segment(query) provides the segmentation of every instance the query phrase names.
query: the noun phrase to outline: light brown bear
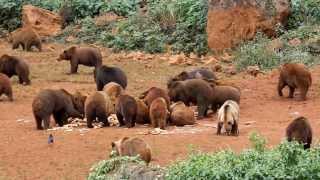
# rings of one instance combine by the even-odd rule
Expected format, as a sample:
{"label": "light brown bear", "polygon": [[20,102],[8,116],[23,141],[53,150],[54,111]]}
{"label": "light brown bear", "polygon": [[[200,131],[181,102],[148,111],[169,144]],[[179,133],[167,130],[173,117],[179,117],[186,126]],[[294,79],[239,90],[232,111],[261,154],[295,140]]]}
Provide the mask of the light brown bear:
{"label": "light brown bear", "polygon": [[163,89],[156,87],[151,87],[146,91],[142,93],[139,97],[139,99],[142,99],[149,108],[152,102],[152,101],[159,97],[160,97],[164,98],[167,104],[167,105],[169,109],[170,103],[170,97],[168,95],[167,91]]}
{"label": "light brown bear", "polygon": [[103,90],[110,98],[112,102],[115,102],[116,98],[123,94],[124,94],[124,90],[121,85],[118,85],[120,84],[113,82],[111,82],[109,83],[104,86]]}
{"label": "light brown bear", "polygon": [[149,112],[148,106],[141,100],[140,99],[136,99],[137,105],[137,112],[136,123],[141,124],[148,124],[150,123]]}
{"label": "light brown bear", "polygon": [[139,138],[131,138],[125,137],[117,141],[111,143],[112,149],[112,154],[114,153],[119,156],[135,156],[139,155],[139,157],[147,163],[149,163],[151,160],[151,149],[149,145],[143,140]]}
{"label": "light brown bear", "polygon": [[57,60],[58,61],[66,60],[70,61],[71,68],[70,73],[72,74],[77,73],[78,67],[79,64],[87,66],[92,66],[96,68],[102,66],[102,57],[101,53],[98,49],[89,47],[77,47],[73,46],[62,52]]}
{"label": "light brown bear", "polygon": [[290,87],[289,88],[289,98],[293,98],[295,89],[298,88],[300,91],[300,99],[302,100],[306,100],[306,97],[308,90],[312,83],[312,79],[311,74],[308,70],[305,65],[297,63],[286,63],[280,67],[280,73],[278,85],[278,92],[279,96],[283,96],[282,89],[286,86]]}
{"label": "light brown bear", "polygon": [[167,108],[167,104],[165,99],[161,97],[159,97],[152,101],[152,102],[149,109],[149,114],[152,127],[155,128],[159,127],[159,128],[164,130],[167,125],[167,118],[169,113]]}
{"label": "light brown bear", "polygon": [[11,102],[12,100],[13,102],[13,96],[11,83],[9,77],[2,73],[0,73],[0,98],[2,94],[5,94]]}
{"label": "light brown bear", "polygon": [[238,136],[239,134],[238,124],[239,124],[240,109],[238,103],[232,100],[227,100],[221,107],[218,112],[218,120],[217,135],[219,135],[221,134],[221,130],[224,129],[225,133],[228,135]]}
{"label": "light brown bear", "polygon": [[87,119],[87,127],[89,128],[93,128],[92,122],[93,123],[97,118],[99,122],[102,122],[104,127],[108,126],[110,125],[108,121],[108,116],[115,112],[115,103],[111,101],[110,97],[103,91],[99,91],[95,92],[89,96],[87,98],[85,102],[85,116]]}
{"label": "light brown bear", "polygon": [[182,101],[178,101],[170,106],[170,113],[171,111],[170,117],[170,121],[173,125],[180,126],[188,125],[192,125],[196,123],[195,119],[194,112],[191,108],[186,106]]}
{"label": "light brown bear", "polygon": [[31,51],[32,46],[36,46],[39,51],[42,51],[42,45],[40,37],[36,31],[30,26],[26,26],[28,27],[19,28],[21,29],[15,31],[15,32],[10,34],[9,38],[9,42],[12,42],[12,49],[16,49],[19,48],[20,44],[22,46],[23,50],[30,51]]}

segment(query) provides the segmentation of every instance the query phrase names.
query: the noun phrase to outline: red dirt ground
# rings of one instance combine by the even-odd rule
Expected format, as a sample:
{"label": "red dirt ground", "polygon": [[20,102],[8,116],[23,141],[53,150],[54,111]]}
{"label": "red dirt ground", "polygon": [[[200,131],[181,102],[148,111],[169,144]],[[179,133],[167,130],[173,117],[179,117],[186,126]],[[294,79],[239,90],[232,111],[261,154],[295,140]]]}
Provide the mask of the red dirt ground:
{"label": "red dirt ground", "polygon": [[[266,137],[270,146],[278,144],[283,139],[285,128],[288,124],[298,113],[310,119],[314,131],[315,143],[319,136],[320,121],[318,112],[320,108],[319,97],[320,66],[312,68],[313,84],[308,96],[308,100],[303,102],[296,99],[281,98],[277,96],[276,91],[278,72],[275,70],[265,75],[260,75],[256,78],[248,75],[239,74],[228,79],[240,87],[242,92],[241,103],[241,112],[240,133],[239,137],[216,136],[216,128],[203,128],[205,124],[216,124],[216,115],[206,120],[201,120],[197,126],[204,130],[193,134],[154,135],[140,135],[151,128],[141,126],[130,129],[114,127],[95,129],[80,135],[79,129],[75,129],[71,132],[57,131],[40,131],[36,130],[31,108],[32,99],[39,90],[45,88],[58,88],[62,87],[72,91],[78,90],[88,93],[92,92],[95,88],[92,78],[91,70],[82,67],[79,75],[70,76],[65,74],[69,69],[69,63],[59,63],[54,60],[62,49],[68,46],[60,45],[46,46],[45,51],[40,53],[35,52],[25,53],[20,50],[12,51],[7,43],[1,41],[0,46],[2,53],[9,53],[22,56],[28,60],[31,66],[32,74],[32,86],[26,87],[17,84],[17,80],[13,79],[15,102],[7,102],[4,96],[0,102],[0,179],[85,179],[92,165],[100,160],[108,158],[111,148],[110,143],[124,136],[137,136],[146,140],[152,148],[153,156],[152,164],[168,165],[178,159],[186,158],[191,145],[197,149],[207,152],[212,152],[228,148],[239,151],[250,146],[248,138],[251,131],[257,131]],[[103,63],[110,63],[124,68],[129,75],[129,85],[128,92],[136,95],[152,85],[157,85],[161,87],[165,87],[166,76],[179,72],[186,67],[169,66],[165,63],[157,60],[150,62],[151,68],[146,68],[143,63],[126,60],[117,61],[108,60]],[[50,147],[47,143],[48,133],[53,133],[56,142]],[[250,126],[243,125],[249,121],[254,121]],[[22,119],[27,122],[18,122]]]}

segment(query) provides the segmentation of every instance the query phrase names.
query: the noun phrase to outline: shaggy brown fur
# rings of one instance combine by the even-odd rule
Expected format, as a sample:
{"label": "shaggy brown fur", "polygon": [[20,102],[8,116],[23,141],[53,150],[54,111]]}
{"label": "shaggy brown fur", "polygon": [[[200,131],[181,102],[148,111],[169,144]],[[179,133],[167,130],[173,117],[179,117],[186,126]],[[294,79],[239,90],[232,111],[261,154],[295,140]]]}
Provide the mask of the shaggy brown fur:
{"label": "shaggy brown fur", "polygon": [[226,134],[228,135],[232,135],[237,136],[239,135],[239,127],[238,129],[239,119],[240,109],[238,103],[232,100],[227,100],[218,111],[218,120],[217,135],[220,135],[221,133],[222,128],[224,129]]}
{"label": "shaggy brown fur", "polygon": [[112,149],[112,151],[116,152],[117,155],[122,156],[135,156],[139,155],[139,157],[147,163],[149,163],[151,160],[151,149],[147,143],[143,140],[139,138],[131,138],[125,137],[117,141],[111,143]]}
{"label": "shaggy brown fur", "polygon": [[301,100],[306,100],[306,96],[309,88],[311,86],[312,82],[311,74],[306,67],[302,64],[286,63],[280,68],[280,75],[278,85],[278,92],[279,96],[283,96],[282,89],[286,86],[290,87],[289,88],[289,98],[293,98],[295,89],[298,88],[300,91],[300,96]]}
{"label": "shaggy brown fur", "polygon": [[76,73],[77,73],[78,67],[79,64],[87,66],[92,66],[96,68],[102,66],[102,57],[101,53],[98,49],[89,47],[77,47],[73,46],[65,50],[64,50],[62,54],[61,53],[59,57],[57,60],[59,61],[66,60],[70,61],[71,68],[70,72],[71,74]]}
{"label": "shaggy brown fur", "polygon": [[170,110],[171,114],[170,115],[170,119],[173,125],[180,126],[188,125],[192,125],[196,123],[195,120],[194,112],[190,107],[186,107],[186,105],[181,101],[180,101],[171,105]]}
{"label": "shaggy brown fur", "polygon": [[149,111],[148,107],[142,100],[138,99],[136,100],[137,102],[137,112],[136,123],[141,124],[146,124],[150,123],[149,115]]}
{"label": "shaggy brown fur", "polygon": [[215,112],[216,112],[218,108],[222,106],[227,100],[232,100],[238,103],[239,105],[240,101],[240,96],[241,94],[239,89],[235,87],[231,86],[215,86],[213,87],[212,88],[212,95],[210,99],[211,99],[211,107],[214,113]]}
{"label": "shaggy brown fur", "polygon": [[29,76],[30,72],[29,71],[29,67],[27,63],[23,60],[15,56],[10,56],[6,54],[0,57],[0,72],[6,74],[10,79],[13,75],[17,75],[19,78],[19,83],[21,84],[30,85],[31,81],[30,82]]}
{"label": "shaggy brown fur", "polygon": [[153,128],[157,128],[158,127],[161,129],[165,129],[166,125],[167,125],[167,121],[168,111],[166,102],[164,98],[160,97],[152,101],[151,106],[150,104],[149,114],[151,122]]}
{"label": "shaggy brown fur", "polygon": [[10,80],[5,74],[1,73],[0,74],[0,97],[3,93],[4,94],[8,97],[10,101],[13,101],[13,96],[11,84]]}
{"label": "shaggy brown fur", "polygon": [[148,107],[150,107],[150,106],[153,101],[154,100],[159,97],[160,97],[164,98],[167,104],[168,109],[170,105],[170,97],[168,95],[167,91],[157,87],[152,87],[150,88],[146,91],[142,93],[139,97],[141,100],[142,98],[144,102],[145,102]]}
{"label": "shaggy brown fur", "polygon": [[10,42],[12,42],[12,49],[16,49],[19,48],[20,44],[22,46],[23,50],[30,51],[31,51],[32,46],[36,46],[39,51],[42,51],[42,45],[41,40],[37,32],[31,27],[25,27],[16,31],[14,34],[10,34]]}
{"label": "shaggy brown fur", "polygon": [[205,81],[201,79],[189,79],[191,80],[179,81],[172,81],[169,85],[168,83],[169,94],[170,100],[175,102],[179,101],[183,101],[188,107],[190,103],[197,104],[198,108],[198,119],[200,119],[207,115],[206,114],[208,108],[211,103],[211,99],[210,98],[212,93],[212,89],[210,85]]}
{"label": "shaggy brown fur", "polygon": [[306,117],[298,117],[291,122],[286,129],[286,136],[288,141],[290,142],[295,140],[304,145],[304,149],[309,149],[312,143],[312,129]]}
{"label": "shaggy brown fur", "polygon": [[60,127],[67,123],[67,119],[70,117],[79,118],[83,118],[83,115],[79,112],[83,112],[83,109],[77,109],[83,107],[83,104],[77,104],[78,102],[82,103],[84,98],[83,96],[76,98],[79,94],[73,95],[64,90],[65,89],[55,90],[47,89],[40,91],[38,95],[34,99],[32,105],[33,113],[36,121],[36,125],[38,130],[43,130],[42,123],[43,120],[44,124],[44,130],[49,128],[51,114],[52,114],[56,122]]}
{"label": "shaggy brown fur", "polygon": [[205,68],[199,68],[188,72],[187,71],[183,71],[171,79],[171,81],[183,81],[189,79],[202,79],[210,81],[214,81],[218,79],[216,77],[212,70]]}
{"label": "shaggy brown fur", "polygon": [[87,127],[89,128],[93,128],[92,122],[93,123],[96,119],[97,117],[98,121],[103,123],[103,126],[109,126],[108,117],[110,114],[115,113],[114,102],[113,104],[110,98],[105,92],[101,91],[97,91],[92,94],[86,99],[85,104],[85,116],[87,119]]}
{"label": "shaggy brown fur", "polygon": [[117,99],[115,109],[116,109],[116,113],[120,126],[124,126],[125,125],[129,128],[134,127],[135,125],[137,113],[137,104],[136,100],[132,97],[128,95],[120,95]]}

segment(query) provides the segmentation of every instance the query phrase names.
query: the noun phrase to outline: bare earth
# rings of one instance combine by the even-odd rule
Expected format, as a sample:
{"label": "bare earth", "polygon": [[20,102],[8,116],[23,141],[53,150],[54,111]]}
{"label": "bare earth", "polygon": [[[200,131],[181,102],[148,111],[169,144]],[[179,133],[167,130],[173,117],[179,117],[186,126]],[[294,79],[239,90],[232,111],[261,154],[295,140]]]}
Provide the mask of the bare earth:
{"label": "bare earth", "polygon": [[[216,136],[214,126],[217,120],[216,115],[201,121],[194,127],[187,127],[176,130],[175,127],[170,127],[168,131],[177,133],[166,135],[152,135],[147,133],[151,128],[141,125],[132,129],[113,127],[98,129],[91,129],[85,132],[80,132],[81,128],[75,128],[70,133],[62,130],[52,131],[36,131],[31,107],[32,99],[41,89],[50,88],[64,88],[72,92],[78,90],[86,94],[95,91],[95,86],[91,68],[80,66],[79,75],[67,75],[71,66],[67,61],[57,63],[56,59],[61,51],[69,45],[45,44],[45,52],[24,52],[20,50],[12,51],[9,44],[0,40],[1,55],[7,53],[25,58],[31,66],[31,72],[32,86],[19,85],[16,78],[12,78],[15,102],[8,102],[4,96],[0,99],[0,179],[60,179],[85,179],[92,165],[100,160],[108,158],[111,148],[110,143],[124,136],[136,136],[144,139],[152,146],[153,159],[152,164],[168,165],[174,161],[185,158],[192,147],[207,152],[212,152],[230,148],[238,152],[250,146],[248,138],[250,132],[257,131],[268,139],[268,145],[272,146],[278,144],[284,137],[285,128],[292,119],[299,115],[307,116],[313,126],[315,141],[316,143],[319,136],[320,120],[318,114],[320,108],[319,97],[319,81],[320,67],[312,68],[313,84],[308,96],[308,100],[303,102],[293,99],[281,98],[277,96],[276,89],[278,74],[277,69],[265,75],[260,75],[256,78],[244,74],[240,74],[224,79],[235,84],[240,87],[242,92],[241,103],[241,112],[240,133],[239,137]],[[169,66],[166,60],[156,58],[147,62],[121,58],[115,55],[109,55],[108,49],[101,49],[104,56],[104,64],[120,66],[127,73],[129,80],[129,86],[127,92],[135,96],[152,86],[165,87],[165,83],[169,77],[185,69],[189,69],[202,65],[184,66]],[[50,147],[47,143],[48,133],[52,133],[56,142]]]}

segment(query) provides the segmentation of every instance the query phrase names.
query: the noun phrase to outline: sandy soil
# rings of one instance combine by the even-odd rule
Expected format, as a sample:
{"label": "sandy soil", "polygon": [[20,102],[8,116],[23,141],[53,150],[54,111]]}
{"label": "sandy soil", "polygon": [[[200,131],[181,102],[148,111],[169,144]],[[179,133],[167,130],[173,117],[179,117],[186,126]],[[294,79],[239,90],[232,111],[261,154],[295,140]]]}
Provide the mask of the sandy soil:
{"label": "sandy soil", "polygon": [[[312,69],[314,83],[308,95],[308,100],[303,102],[293,99],[281,98],[277,96],[276,91],[278,72],[275,70],[265,75],[260,75],[256,78],[248,75],[240,74],[225,79],[240,87],[242,91],[240,133],[239,137],[216,136],[214,126],[217,120],[216,115],[204,120],[198,121],[199,124],[192,128],[194,133],[189,132],[190,126],[180,130],[185,133],[162,135],[144,134],[151,128],[143,126],[139,126],[131,129],[111,127],[81,132],[79,127],[70,132],[61,130],[55,131],[39,131],[35,129],[35,124],[31,109],[32,99],[40,89],[49,88],[64,88],[72,92],[78,90],[87,94],[95,90],[91,68],[81,67],[78,75],[66,75],[70,67],[67,62],[59,62],[55,60],[60,52],[69,45],[46,44],[44,52],[32,52],[12,51],[9,44],[0,41],[1,54],[7,53],[17,55],[26,59],[30,63],[32,74],[32,86],[26,86],[19,85],[16,78],[12,78],[15,102],[8,102],[4,96],[0,102],[0,179],[86,179],[91,166],[98,161],[107,158],[111,148],[110,143],[124,136],[136,136],[144,139],[152,146],[153,156],[152,164],[168,165],[176,160],[185,158],[192,147],[207,152],[213,152],[223,149],[230,148],[237,151],[250,147],[248,137],[251,131],[257,131],[266,137],[270,146],[276,145],[283,139],[285,128],[294,117],[301,115],[308,117],[314,129],[315,143],[319,136],[320,121],[318,111],[320,107],[319,98],[319,84],[320,66]],[[104,56],[104,64],[115,65],[124,69],[128,75],[129,79],[128,93],[135,96],[152,86],[157,86],[165,88],[165,84],[168,78],[184,69],[190,69],[201,65],[187,66],[169,66],[167,62],[159,59],[151,60],[147,62],[134,61],[129,59],[121,59],[109,54],[108,49],[102,49]],[[53,134],[56,142],[52,145],[48,145],[47,140],[49,132]],[[175,127],[170,127],[169,131],[174,131]],[[252,123],[249,125],[245,125],[247,121]]]}

